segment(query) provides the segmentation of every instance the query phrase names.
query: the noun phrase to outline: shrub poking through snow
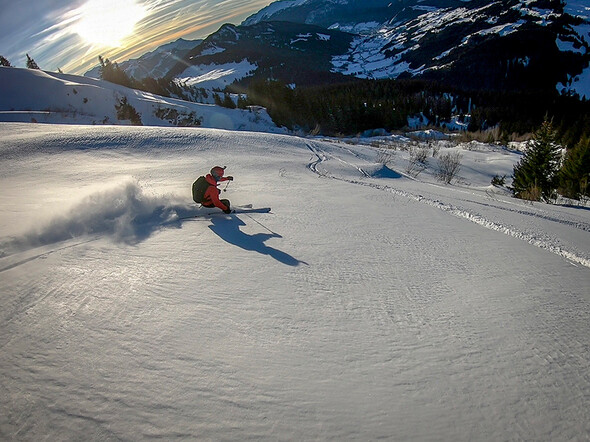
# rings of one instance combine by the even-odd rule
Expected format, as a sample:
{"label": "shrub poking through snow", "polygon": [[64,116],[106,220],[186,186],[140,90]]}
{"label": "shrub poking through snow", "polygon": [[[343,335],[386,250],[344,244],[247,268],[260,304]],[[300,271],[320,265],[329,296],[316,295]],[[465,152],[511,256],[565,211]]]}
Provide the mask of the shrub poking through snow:
{"label": "shrub poking through snow", "polygon": [[119,103],[114,106],[117,112],[117,116],[118,120],[129,120],[134,125],[143,125],[141,120],[141,116],[132,105],[128,103],[127,97],[124,97],[117,102]]}
{"label": "shrub poking through snow", "polygon": [[492,178],[491,183],[492,185],[501,187],[505,186],[506,175],[504,175],[501,177],[498,175],[496,175]]}
{"label": "shrub poking through snow", "polygon": [[459,171],[461,166],[461,160],[462,156],[458,151],[453,153],[448,153],[440,155],[438,161],[439,171],[437,175],[438,179],[448,184],[455,178]]}
{"label": "shrub poking through snow", "polygon": [[160,108],[160,107],[153,112],[155,116],[176,126],[187,127],[199,127],[202,123],[202,119],[197,117],[195,112],[185,113],[187,112],[179,112],[178,110],[171,108]]}

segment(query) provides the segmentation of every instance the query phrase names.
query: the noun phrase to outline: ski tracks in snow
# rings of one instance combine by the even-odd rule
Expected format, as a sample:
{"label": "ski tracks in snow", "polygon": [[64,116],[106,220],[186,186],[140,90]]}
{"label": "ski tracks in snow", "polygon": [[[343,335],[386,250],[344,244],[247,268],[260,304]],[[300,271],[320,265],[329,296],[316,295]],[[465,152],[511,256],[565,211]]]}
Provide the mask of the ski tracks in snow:
{"label": "ski tracks in snow", "polygon": [[[567,259],[574,264],[578,264],[590,268],[590,257],[582,256],[578,253],[560,246],[558,240],[542,232],[526,232],[490,219],[472,210],[458,205],[406,191],[389,185],[359,180],[330,173],[326,167],[328,161],[332,159],[338,162],[358,171],[363,178],[371,178],[360,166],[347,161],[332,153],[328,152],[315,142],[307,141],[306,145],[314,155],[308,167],[312,172],[320,176],[346,182],[357,185],[365,186],[391,193],[391,194],[428,205],[458,218],[462,218],[488,229],[496,231],[523,241]],[[507,208],[499,205],[492,205],[495,209],[514,212],[520,215],[524,215],[566,225],[569,227],[590,233],[590,225],[585,223],[571,221],[551,216],[546,213]],[[475,201],[470,201],[479,204],[485,203]],[[490,208],[491,204],[487,204]]]}

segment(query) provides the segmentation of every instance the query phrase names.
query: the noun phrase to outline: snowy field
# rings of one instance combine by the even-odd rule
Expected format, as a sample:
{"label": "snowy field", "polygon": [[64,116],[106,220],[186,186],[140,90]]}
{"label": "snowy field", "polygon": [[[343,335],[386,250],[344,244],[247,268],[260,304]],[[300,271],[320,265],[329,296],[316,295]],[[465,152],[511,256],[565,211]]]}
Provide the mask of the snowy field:
{"label": "snowy field", "polygon": [[[387,152],[367,145],[281,135],[207,129],[55,125],[0,123],[0,440],[327,440],[514,440],[565,441],[590,439],[590,212],[589,208],[525,203],[489,185],[492,176],[510,175],[520,155],[482,144],[447,149],[462,153],[462,168],[451,186],[434,179],[435,157],[426,159],[431,167],[414,178],[407,176],[408,151]],[[190,197],[190,184],[214,165],[224,165],[235,178],[222,195],[233,203],[272,207],[272,213],[210,216],[179,221],[178,217],[197,211]]]}

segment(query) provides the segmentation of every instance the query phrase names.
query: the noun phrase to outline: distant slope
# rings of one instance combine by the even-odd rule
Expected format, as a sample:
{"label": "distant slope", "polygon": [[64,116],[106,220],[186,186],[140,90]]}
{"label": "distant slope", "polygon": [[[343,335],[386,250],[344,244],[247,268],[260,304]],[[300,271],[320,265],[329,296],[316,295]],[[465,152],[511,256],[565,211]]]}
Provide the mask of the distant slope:
{"label": "distant slope", "polygon": [[269,132],[284,132],[272,122],[265,109],[248,110],[228,109],[213,105],[194,103],[163,97],[117,85],[109,82],[86,77],[48,72],[37,70],[0,67],[0,121],[88,124],[130,124],[129,120],[118,120],[116,107],[124,98],[141,115],[141,121],[144,125],[169,126],[197,125],[204,127],[237,130],[251,130]]}
{"label": "distant slope", "polygon": [[170,71],[168,76],[183,79],[193,77],[193,66],[199,66],[201,71],[213,71],[229,63],[241,63],[245,61],[252,66],[252,70],[244,77],[279,79],[287,83],[302,84],[317,84],[342,79],[342,74],[332,73],[332,57],[347,53],[354,35],[336,30],[329,30],[318,26],[285,22],[264,22],[248,26],[223,25],[218,31],[207,38]]}
{"label": "distant slope", "polygon": [[[152,51],[147,53],[136,59],[133,59],[120,63],[119,66],[127,75],[136,79],[142,79],[147,77],[156,78],[161,78],[165,76],[170,69],[192,49],[203,41],[201,40],[186,40],[181,38],[173,42],[163,45]],[[99,70],[100,66],[97,66],[84,75],[95,78],[100,78]]]}
{"label": "distant slope", "polygon": [[[277,78],[287,83],[310,84],[320,78],[334,80],[339,75],[376,79],[406,77],[426,78],[469,89],[516,90],[556,90],[567,93],[590,94],[583,86],[583,78],[588,76],[590,61],[590,25],[588,7],[577,1],[538,0],[490,2],[485,0],[407,0],[396,2],[385,0],[283,0],[271,4],[244,21],[241,26],[225,26],[209,37],[170,72],[169,76],[180,76],[187,67],[194,65],[208,66],[212,69],[229,61],[238,63],[244,60],[258,67],[249,74],[254,78]],[[330,34],[331,44],[316,38],[307,39],[305,48],[296,47],[297,35],[317,35]]]}

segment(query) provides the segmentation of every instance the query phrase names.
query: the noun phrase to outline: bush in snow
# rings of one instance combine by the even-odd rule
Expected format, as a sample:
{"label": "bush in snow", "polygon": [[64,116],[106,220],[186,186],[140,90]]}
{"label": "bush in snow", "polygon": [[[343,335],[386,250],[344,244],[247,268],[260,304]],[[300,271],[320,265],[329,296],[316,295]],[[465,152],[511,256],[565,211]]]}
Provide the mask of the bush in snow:
{"label": "bush in snow", "polygon": [[413,146],[409,148],[410,156],[409,162],[406,168],[406,173],[411,176],[416,177],[426,168],[426,160],[428,156],[428,150],[423,147],[419,147]]}
{"label": "bush in snow", "polygon": [[505,186],[505,183],[506,175],[504,175],[501,177],[498,175],[496,175],[492,178],[491,183],[492,185],[501,187]]}
{"label": "bush in snow", "polygon": [[557,182],[558,174],[561,158],[561,147],[556,143],[557,135],[550,121],[545,121],[534,135],[531,144],[518,164],[514,166],[513,193],[518,198],[537,201],[543,200],[548,201],[555,198],[555,191],[557,187]]}
{"label": "bush in snow", "polygon": [[133,106],[128,103],[127,98],[128,97],[124,97],[119,100],[117,105],[115,105],[118,120],[129,120],[134,125],[143,125],[141,119],[140,115]]}
{"label": "bush in snow", "polygon": [[438,160],[439,171],[437,175],[438,179],[448,184],[454,179],[460,169],[461,165],[461,160],[462,156],[459,152],[450,153],[442,154]]}
{"label": "bush in snow", "polygon": [[415,148],[411,149],[410,153],[411,159],[413,156],[413,160],[418,162],[422,164],[425,164],[427,159],[429,155],[429,148],[425,147],[417,147],[419,148]]}
{"label": "bush in snow", "polygon": [[441,148],[440,143],[433,143],[431,147],[432,147],[432,157],[435,158],[439,155],[440,149]]}
{"label": "bush in snow", "polygon": [[386,149],[382,149],[384,150],[380,150],[378,154],[376,159],[377,163],[381,164],[386,165],[393,161],[395,151],[388,150]]}
{"label": "bush in snow", "polygon": [[[223,98],[224,99],[221,98],[219,94],[215,94],[214,97],[215,104],[219,106],[231,109],[235,109],[236,105],[229,93],[224,93]],[[243,101],[239,104],[244,105]]]}
{"label": "bush in snow", "polygon": [[182,127],[199,127],[202,123],[202,119],[197,117],[195,112],[185,113],[172,108],[159,108],[154,111],[154,115],[159,118],[167,121],[171,124]]}

